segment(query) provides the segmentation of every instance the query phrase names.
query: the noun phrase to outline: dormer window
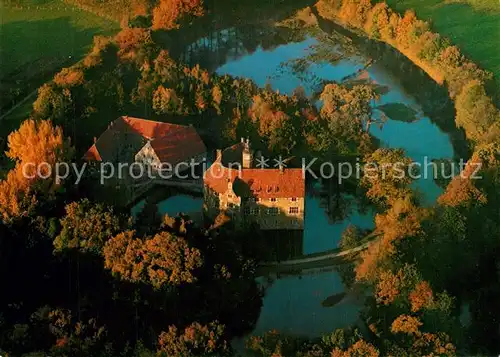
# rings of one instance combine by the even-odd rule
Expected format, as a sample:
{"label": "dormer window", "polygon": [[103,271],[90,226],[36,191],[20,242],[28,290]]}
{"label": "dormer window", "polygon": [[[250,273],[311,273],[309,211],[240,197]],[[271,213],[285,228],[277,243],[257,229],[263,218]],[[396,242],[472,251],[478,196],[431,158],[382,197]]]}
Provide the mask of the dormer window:
{"label": "dormer window", "polygon": [[292,197],[291,200],[292,202],[296,202],[297,200],[297,198],[296,197]]}
{"label": "dormer window", "polygon": [[277,198],[270,198],[271,203],[272,202],[276,202],[277,200]]}
{"label": "dormer window", "polygon": [[267,193],[270,193],[272,190],[272,186],[267,186]]}

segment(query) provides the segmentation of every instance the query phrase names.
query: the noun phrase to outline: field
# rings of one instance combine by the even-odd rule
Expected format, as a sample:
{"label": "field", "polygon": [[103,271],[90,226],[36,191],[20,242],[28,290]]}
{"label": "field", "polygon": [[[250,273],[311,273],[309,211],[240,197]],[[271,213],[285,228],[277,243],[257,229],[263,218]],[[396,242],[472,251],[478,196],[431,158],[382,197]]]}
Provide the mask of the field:
{"label": "field", "polygon": [[500,2],[496,0],[467,0],[461,1],[453,0],[449,1],[437,0],[386,0],[390,7],[401,12],[407,9],[414,9],[418,17],[431,23],[435,31],[451,39],[462,51],[469,58],[494,74],[496,80],[497,88],[500,88]]}
{"label": "field", "polygon": [[[70,65],[82,57],[87,51],[92,42],[93,36],[97,34],[113,34],[119,27],[117,23],[102,18],[57,0],[41,2],[31,1],[14,2],[7,0],[0,0],[0,87],[2,100],[0,104],[4,112],[10,107],[53,76],[61,67]],[[16,109],[15,116],[7,116],[4,120],[17,120],[24,115]],[[6,127],[13,127],[5,124],[0,124],[0,137],[5,135]],[[23,105],[18,109],[30,108],[30,105]]]}

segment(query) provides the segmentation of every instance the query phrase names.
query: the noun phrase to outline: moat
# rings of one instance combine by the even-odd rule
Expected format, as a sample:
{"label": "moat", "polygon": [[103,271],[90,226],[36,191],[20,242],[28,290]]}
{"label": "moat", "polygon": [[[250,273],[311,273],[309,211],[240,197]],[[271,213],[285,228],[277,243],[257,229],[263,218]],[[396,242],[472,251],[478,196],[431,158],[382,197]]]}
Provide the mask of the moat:
{"label": "moat", "polygon": [[[407,86],[409,75],[420,78],[413,83],[425,83],[432,89],[436,85],[415,66],[406,62],[399,67],[392,64],[404,61],[393,52],[371,44],[350,42],[342,34],[317,31],[297,34],[289,31],[247,26],[241,29],[227,29],[198,40],[180,57],[187,62],[199,63],[217,73],[249,78],[262,87],[268,85],[282,93],[290,94],[301,85],[307,95],[313,96],[323,81],[368,83],[380,89],[380,100],[373,103],[374,111],[382,123],[370,126],[370,133],[379,140],[382,147],[401,148],[414,160],[423,164],[434,159],[451,159],[458,155],[454,129],[447,124],[453,121],[452,113],[443,108],[446,104],[440,96],[423,95],[420,88]],[[260,334],[273,329],[286,333],[316,337],[340,327],[356,324],[364,298],[351,293],[332,307],[323,307],[322,302],[330,296],[346,292],[339,275],[334,269],[295,276],[259,278],[265,288],[262,311],[252,334]],[[363,228],[373,228],[375,211],[371,208],[360,206],[359,201],[349,189],[341,186],[335,197],[319,195],[323,185],[319,181],[309,180],[306,184],[305,217],[303,236],[298,250],[303,254],[317,253],[337,248],[342,231],[350,224]],[[183,194],[170,197],[158,204],[160,213],[172,215],[181,212],[188,214],[195,219],[201,216],[202,198]],[[414,187],[420,194],[421,201],[426,205],[432,205],[442,191],[431,176],[416,180]],[[245,39],[254,39],[252,44],[245,43]],[[220,42],[214,44],[214,37]],[[134,209],[141,207],[141,201]]]}

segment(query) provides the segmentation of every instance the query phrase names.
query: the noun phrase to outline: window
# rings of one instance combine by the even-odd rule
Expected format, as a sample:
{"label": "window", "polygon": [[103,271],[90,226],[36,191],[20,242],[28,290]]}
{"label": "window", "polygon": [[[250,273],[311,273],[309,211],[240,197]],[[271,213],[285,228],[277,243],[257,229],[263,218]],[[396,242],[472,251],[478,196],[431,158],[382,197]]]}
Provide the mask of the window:
{"label": "window", "polygon": [[299,212],[299,207],[289,207],[289,213],[292,214],[298,214]]}
{"label": "window", "polygon": [[291,198],[292,203],[293,202],[296,202],[298,200],[296,199],[298,198],[295,197]]}
{"label": "window", "polygon": [[297,219],[293,219],[295,220],[292,220],[292,225],[296,227],[299,226],[299,221]]}
{"label": "window", "polygon": [[253,215],[259,215],[259,208],[251,208],[250,210],[250,214]]}
{"label": "window", "polygon": [[250,208],[246,207],[244,210],[244,214],[247,215],[249,215],[251,212]]}
{"label": "window", "polygon": [[267,211],[269,215],[273,215],[274,216],[278,214],[278,208],[276,207],[272,207],[267,209],[269,210]]}
{"label": "window", "polygon": [[233,198],[233,195],[232,194],[228,194],[227,197],[231,199]]}
{"label": "window", "polygon": [[248,200],[248,202],[252,202],[252,203],[256,201],[255,197],[250,197]]}
{"label": "window", "polygon": [[272,202],[276,202],[277,200],[277,198],[271,198],[270,201]]}

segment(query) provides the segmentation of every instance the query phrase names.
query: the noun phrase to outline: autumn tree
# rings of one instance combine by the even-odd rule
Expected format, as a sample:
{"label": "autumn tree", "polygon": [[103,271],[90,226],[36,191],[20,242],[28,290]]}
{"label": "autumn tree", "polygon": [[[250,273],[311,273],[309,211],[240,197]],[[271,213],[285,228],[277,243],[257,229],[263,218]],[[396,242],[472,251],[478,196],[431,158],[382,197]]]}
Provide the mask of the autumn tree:
{"label": "autumn tree", "polygon": [[182,111],[182,100],[177,95],[174,89],[164,87],[161,85],[154,91],[153,98],[153,108],[157,114],[173,114],[178,113]]}
{"label": "autumn tree", "polygon": [[372,100],[376,100],[378,96],[370,86],[362,85],[357,85],[350,89],[344,86],[336,84],[327,84],[320,95],[320,99],[323,103],[320,113],[322,118],[328,122],[328,134],[333,142],[337,152],[347,154],[359,152],[365,141],[365,134],[363,131],[370,121],[372,116],[372,111],[371,104]]}
{"label": "autumn tree", "polygon": [[395,15],[387,5],[386,3],[376,3],[373,7],[368,14],[366,23],[365,28],[369,35],[377,38],[381,38],[387,41],[394,39],[396,32],[396,27],[391,22],[391,16]]}
{"label": "autumn tree", "polygon": [[414,11],[412,10],[407,10],[404,15],[398,23],[398,26],[396,30],[396,40],[402,48],[407,48],[414,44],[422,34],[428,30],[428,24],[423,21],[418,19]]}
{"label": "autumn tree", "polygon": [[456,125],[464,129],[468,138],[476,142],[480,142],[495,121],[500,121],[500,113],[497,108],[493,105],[491,98],[487,96],[483,85],[477,80],[473,80],[464,87],[456,99]]}
{"label": "autumn tree", "polygon": [[434,333],[423,332],[420,330],[423,325],[419,318],[409,315],[404,314],[399,316],[392,322],[391,331],[395,334],[404,334],[408,336],[407,343],[401,343],[399,347],[393,348],[398,353],[404,352],[410,355],[427,356],[439,355],[440,356],[447,356],[451,357],[456,355],[456,347],[451,343],[448,335],[442,332]]}
{"label": "autumn tree", "polygon": [[162,232],[154,236],[143,239],[135,238],[135,231],[127,231],[119,234],[107,242],[104,248],[105,266],[124,280],[147,283],[158,289],[170,286],[177,286],[184,283],[191,283],[196,281],[195,270],[201,267],[203,263],[201,253],[198,249],[190,247],[185,239],[173,235],[167,232]]}
{"label": "autumn tree", "polygon": [[33,105],[34,114],[38,118],[51,120],[57,123],[62,122],[65,118],[72,105],[73,101],[70,90],[67,88],[62,89],[51,83],[46,83],[39,88],[37,97]]}
{"label": "autumn tree", "polygon": [[[11,133],[8,138],[8,149],[6,153],[7,157],[19,163],[33,163],[37,165],[43,162],[46,162],[51,165],[71,157],[72,153],[69,140],[64,137],[60,127],[54,127],[50,121],[36,121],[32,119],[28,119],[22,123],[19,129]],[[31,171],[26,171],[31,174]]]}
{"label": "autumn tree", "polygon": [[57,86],[64,87],[71,87],[80,85],[84,83],[84,73],[81,68],[75,67],[70,68],[64,68],[54,76],[54,82]]}
{"label": "autumn tree", "polygon": [[371,8],[371,4],[370,0],[344,0],[340,3],[342,4],[339,12],[339,16],[345,21],[357,27],[362,28],[366,21],[369,12]]}
{"label": "autumn tree", "polygon": [[22,123],[19,129],[11,133],[8,138],[8,149],[5,156],[15,161],[16,165],[7,175],[6,180],[0,180],[0,213],[4,221],[9,221],[14,218],[29,212],[36,202],[35,193],[39,191],[46,195],[51,194],[54,183],[54,175],[53,168],[57,162],[66,162],[73,156],[73,150],[68,139],[64,137],[60,127],[54,127],[50,121],[36,121],[31,118]]}
{"label": "autumn tree", "polygon": [[298,139],[298,119],[295,115],[294,110],[298,103],[288,97],[272,91],[265,91],[258,95],[254,96],[252,104],[248,111],[252,121],[256,125],[259,135],[267,139],[270,150],[280,152],[284,151],[289,153],[297,143]]}
{"label": "autumn tree", "polygon": [[194,17],[198,17],[203,16],[204,13],[203,0],[161,0],[157,6],[153,10],[153,19],[152,28],[155,30],[167,30],[177,28],[180,26],[180,21]]}
{"label": "autumn tree", "polygon": [[5,223],[11,223],[15,218],[28,215],[36,207],[37,201],[35,190],[31,188],[28,180],[24,177],[21,166],[18,166],[8,172],[6,179],[0,181],[0,219]]}
{"label": "autumn tree", "polygon": [[183,331],[174,326],[170,326],[167,332],[162,332],[158,339],[158,356],[164,357],[177,356],[187,357],[202,356],[229,356],[231,351],[230,346],[224,337],[224,325],[220,325],[216,320],[206,325],[195,322],[188,326]]}
{"label": "autumn tree", "polygon": [[380,356],[380,353],[376,347],[369,343],[361,339],[348,348],[347,350],[343,351],[339,348],[335,348],[331,353],[331,357],[376,357]]}
{"label": "autumn tree", "polygon": [[411,175],[416,172],[411,167],[412,160],[405,156],[403,149],[391,149],[381,148],[366,157],[361,181],[361,185],[368,189],[366,196],[376,202],[389,204],[392,202],[403,198],[410,193],[409,185],[413,181]]}
{"label": "autumn tree", "polygon": [[68,204],[65,209],[67,214],[61,219],[61,231],[54,241],[54,246],[56,251],[62,251],[68,249],[75,249],[84,252],[91,252],[97,254],[101,254],[106,242],[114,236],[120,230],[121,226],[119,217],[115,215],[112,209],[104,207],[102,204],[93,204],[87,198],[81,201]]}

